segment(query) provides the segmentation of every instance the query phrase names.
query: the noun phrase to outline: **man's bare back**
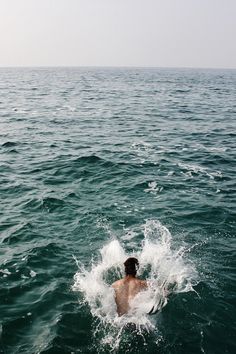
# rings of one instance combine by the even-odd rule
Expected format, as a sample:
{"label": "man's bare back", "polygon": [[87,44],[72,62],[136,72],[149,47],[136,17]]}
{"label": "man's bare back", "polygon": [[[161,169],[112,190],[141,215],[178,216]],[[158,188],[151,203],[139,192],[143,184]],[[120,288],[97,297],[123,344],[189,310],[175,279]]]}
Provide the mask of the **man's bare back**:
{"label": "man's bare back", "polygon": [[115,299],[117,307],[117,312],[119,316],[120,316],[128,312],[130,308],[130,300],[131,300],[141,291],[146,289],[147,287],[147,282],[143,280],[136,278],[135,276],[127,275],[126,277],[115,282],[112,285],[115,291]]}

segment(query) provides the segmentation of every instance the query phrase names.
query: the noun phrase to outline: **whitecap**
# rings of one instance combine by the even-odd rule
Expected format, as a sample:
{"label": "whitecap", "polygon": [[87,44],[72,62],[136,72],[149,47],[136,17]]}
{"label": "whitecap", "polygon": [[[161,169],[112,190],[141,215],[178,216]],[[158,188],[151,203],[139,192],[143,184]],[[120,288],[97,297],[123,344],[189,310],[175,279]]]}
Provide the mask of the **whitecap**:
{"label": "whitecap", "polygon": [[34,271],[32,269],[30,272],[30,276],[33,277],[34,277],[38,274]]}
{"label": "whitecap", "polygon": [[7,269],[0,269],[0,273],[1,273],[6,276],[10,275],[12,273]]}
{"label": "whitecap", "polygon": [[144,189],[145,192],[148,192],[152,194],[156,194],[155,195],[163,190],[163,188],[161,185],[160,187],[158,186],[156,181],[153,181],[148,183],[148,188]]}

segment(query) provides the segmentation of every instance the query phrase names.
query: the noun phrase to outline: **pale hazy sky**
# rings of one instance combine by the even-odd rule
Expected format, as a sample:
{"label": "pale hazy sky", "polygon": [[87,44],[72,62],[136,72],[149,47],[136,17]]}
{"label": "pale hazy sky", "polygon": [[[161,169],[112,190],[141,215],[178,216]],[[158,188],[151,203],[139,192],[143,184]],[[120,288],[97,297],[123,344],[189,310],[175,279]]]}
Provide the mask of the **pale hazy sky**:
{"label": "pale hazy sky", "polygon": [[236,68],[236,0],[0,0],[0,66],[147,66],[170,67],[211,67]]}

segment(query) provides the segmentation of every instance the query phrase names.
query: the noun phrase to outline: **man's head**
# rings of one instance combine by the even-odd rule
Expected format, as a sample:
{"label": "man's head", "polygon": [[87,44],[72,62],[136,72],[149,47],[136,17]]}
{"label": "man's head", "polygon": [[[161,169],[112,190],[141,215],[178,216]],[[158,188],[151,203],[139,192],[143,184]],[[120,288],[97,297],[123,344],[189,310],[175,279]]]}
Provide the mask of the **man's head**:
{"label": "man's head", "polygon": [[139,269],[139,264],[138,260],[134,257],[131,257],[127,259],[124,263],[125,269],[125,273],[126,275],[130,275],[135,276],[137,272],[138,267]]}

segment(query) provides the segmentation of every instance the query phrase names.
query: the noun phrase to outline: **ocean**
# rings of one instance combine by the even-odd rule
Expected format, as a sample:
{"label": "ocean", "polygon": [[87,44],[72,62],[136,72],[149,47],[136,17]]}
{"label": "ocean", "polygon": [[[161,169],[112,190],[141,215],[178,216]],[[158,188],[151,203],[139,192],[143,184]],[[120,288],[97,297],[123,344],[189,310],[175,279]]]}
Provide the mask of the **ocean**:
{"label": "ocean", "polygon": [[[236,70],[133,68],[0,68],[0,195],[1,199],[0,220],[0,353],[8,354],[143,353],[178,354],[234,354],[236,350],[235,270],[236,250],[235,234],[236,224],[236,183],[235,178],[236,128]],[[134,298],[131,315],[117,317],[111,283],[124,275],[123,262],[130,256],[138,257],[140,264],[139,277],[148,281],[149,289]]]}

